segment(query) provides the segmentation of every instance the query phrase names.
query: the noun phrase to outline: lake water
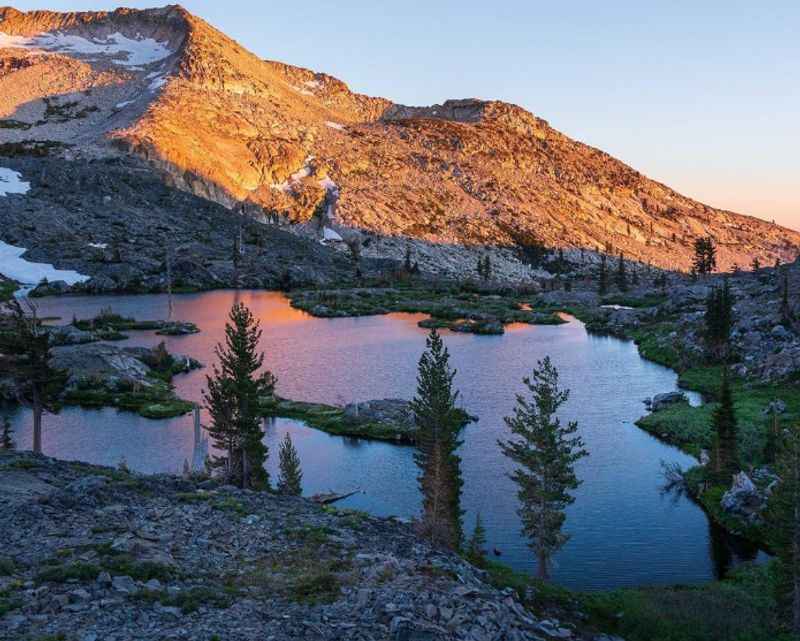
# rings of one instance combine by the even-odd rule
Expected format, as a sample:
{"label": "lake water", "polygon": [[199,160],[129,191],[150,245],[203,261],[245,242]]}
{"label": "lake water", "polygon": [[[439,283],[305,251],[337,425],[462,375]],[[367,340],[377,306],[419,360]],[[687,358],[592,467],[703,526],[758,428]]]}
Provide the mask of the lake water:
{"label": "lake water", "polygon": [[[633,422],[644,413],[643,398],[676,389],[676,374],[640,358],[634,343],[588,335],[581,323],[573,321],[561,326],[510,326],[504,336],[479,336],[444,332],[464,408],[480,418],[465,429],[463,449],[465,528],[469,532],[479,511],[488,530],[488,547],[501,553],[499,559],[520,570],[534,572],[534,557],[519,533],[515,485],[506,477],[511,468],[496,444],[508,434],[502,418],[511,413],[523,376],[529,375],[536,362],[548,354],[560,371],[562,384],[573,392],[560,418],[577,421],[591,456],[579,462],[576,473],[583,482],[569,511],[565,529],[573,536],[556,558],[555,580],[574,589],[599,589],[647,584],[694,583],[712,579],[732,563],[755,557],[755,551],[718,534],[698,507],[686,498],[661,495],[660,460],[692,466],[692,458],[639,430]],[[278,378],[278,392],[287,398],[336,404],[387,397],[413,397],[417,362],[425,344],[426,331],[416,327],[422,316],[407,314],[339,319],[318,319],[292,308],[281,294],[256,291],[218,291],[175,297],[175,318],[196,322],[201,334],[165,338],[168,348],[211,365],[214,345],[222,339],[227,312],[234,301],[244,301],[262,322],[265,362]],[[304,492],[363,490],[338,505],[382,515],[415,516],[420,504],[411,447],[332,436],[287,419],[268,421],[266,438],[272,454],[268,465],[274,479],[277,472],[277,444],[289,430],[303,463]],[[112,409],[86,410],[72,407],[45,418],[43,442],[46,455],[115,466],[123,455],[132,469],[143,472],[178,472],[192,455],[192,416],[155,421]],[[110,306],[116,313],[141,319],[166,318],[166,295],[115,297],[63,297],[38,300],[40,315],[87,318]],[[207,371],[201,370],[175,378],[177,393],[188,400],[200,401]],[[29,410],[16,409],[11,415],[20,447],[31,447],[31,419]],[[127,344],[154,345],[163,339],[150,332],[132,332]]]}

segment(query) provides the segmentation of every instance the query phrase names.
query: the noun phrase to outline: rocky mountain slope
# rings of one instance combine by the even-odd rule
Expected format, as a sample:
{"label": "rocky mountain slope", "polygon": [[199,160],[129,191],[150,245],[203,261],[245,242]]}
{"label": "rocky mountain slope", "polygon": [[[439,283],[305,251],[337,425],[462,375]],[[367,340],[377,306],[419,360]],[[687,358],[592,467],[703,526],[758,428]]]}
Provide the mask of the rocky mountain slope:
{"label": "rocky mountain slope", "polygon": [[[0,144],[42,139],[67,144],[67,157],[132,153],[147,160],[175,186],[228,206],[273,215],[270,220],[302,224],[294,230],[356,229],[372,240],[364,254],[401,257],[407,246],[396,239],[415,238],[414,246],[434,268],[438,255],[429,248],[476,247],[542,243],[555,247],[615,252],[663,267],[688,269],[693,239],[710,234],[718,240],[720,268],[749,264],[756,255],[764,262],[794,259],[800,246],[800,234],[756,219],[713,208],[676,193],[600,151],[570,139],[521,107],[494,101],[457,100],[430,107],[411,108],[351,92],[344,83],[328,75],[261,59],[183,8],[172,6],[160,9],[64,14],[0,9]],[[451,263],[451,271],[464,270],[473,260]]]}
{"label": "rocky mountain slope", "polygon": [[[169,260],[173,286],[177,291],[238,286],[269,289],[337,284],[355,280],[356,267],[348,255],[276,227],[234,215],[223,206],[167,185],[137,158],[75,159],[14,157],[0,158],[0,162],[27,178],[27,192],[0,197],[0,246],[26,248],[25,263],[52,263],[62,270],[70,270],[88,278],[71,289],[91,293],[164,291],[167,286],[167,264]],[[364,258],[357,267],[364,276],[377,276],[393,266],[382,261]],[[41,294],[61,293],[66,283],[53,282],[36,290]]]}
{"label": "rocky mountain slope", "polygon": [[205,641],[302,640],[480,641],[484,640],[529,641],[550,639],[617,641],[621,639],[585,631],[585,625],[565,622],[526,609],[512,589],[497,589],[486,581],[486,574],[451,553],[433,549],[402,522],[319,506],[308,500],[222,486],[217,481],[163,476],[154,477],[0,450],[0,534],[4,543],[0,555],[0,639],[65,638],[83,641],[190,639]]}

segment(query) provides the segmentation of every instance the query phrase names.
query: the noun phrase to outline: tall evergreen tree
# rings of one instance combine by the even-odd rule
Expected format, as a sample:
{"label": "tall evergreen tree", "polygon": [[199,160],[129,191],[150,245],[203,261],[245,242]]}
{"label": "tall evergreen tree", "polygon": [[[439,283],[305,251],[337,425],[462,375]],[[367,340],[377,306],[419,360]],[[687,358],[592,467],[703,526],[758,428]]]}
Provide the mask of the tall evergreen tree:
{"label": "tall evergreen tree", "polygon": [[492,266],[490,256],[487,254],[484,261],[484,278],[487,280],[491,279],[492,275]]}
{"label": "tall evergreen tree", "polygon": [[714,439],[711,460],[713,476],[715,481],[722,484],[729,484],[733,475],[740,471],[740,467],[738,463],[737,424],[727,365],[722,370],[719,403],[712,413],[713,437]]}
{"label": "tall evergreen tree", "polygon": [[730,349],[730,337],[734,322],[733,308],[734,300],[727,278],[722,287],[714,287],[707,298],[704,319],[704,334],[707,356],[713,362],[723,361],[727,359]]}
{"label": "tall evergreen tree", "polygon": [[771,543],[778,554],[778,575],[775,583],[776,595],[779,611],[794,639],[800,639],[800,433],[798,426],[784,431],[776,468],[780,480],[769,500],[767,512],[767,521],[770,527]]}
{"label": "tall evergreen tree", "polygon": [[706,237],[701,237],[696,239],[694,245],[694,255],[693,267],[696,273],[703,275],[709,274],[715,270],[717,266],[716,255],[716,246],[714,240],[710,235]]}
{"label": "tall evergreen tree", "polygon": [[788,267],[785,267],[782,271],[781,300],[781,305],[780,309],[781,321],[786,327],[791,326],[794,319],[794,315],[789,300],[789,274]]}
{"label": "tall evergreen tree", "polygon": [[755,272],[759,271],[761,267],[761,264],[759,259],[757,256],[752,259],[751,266],[752,271]]}
{"label": "tall evergreen tree", "polygon": [[486,532],[482,522],[480,512],[476,516],[475,525],[471,536],[467,544],[466,555],[467,559],[475,566],[481,568],[486,566],[485,546],[486,544]]}
{"label": "tall evergreen tree", "polygon": [[273,395],[276,378],[268,371],[260,372],[264,359],[264,353],[257,354],[258,344],[262,333],[258,321],[244,304],[236,303],[232,308],[225,329],[225,342],[214,349],[220,363],[213,365],[213,376],[207,376],[207,391],[202,394],[212,420],[209,432],[216,448],[224,452],[223,456],[214,458],[215,467],[224,467],[224,472],[229,481],[234,482],[245,488],[255,488],[268,487],[269,481],[265,465],[268,454],[267,448],[263,441],[263,432],[259,410],[259,398]]}
{"label": "tall evergreen tree", "polygon": [[531,378],[522,379],[530,394],[530,399],[518,394],[513,416],[504,419],[515,438],[499,442],[500,449],[519,467],[510,475],[518,487],[519,508],[518,513],[522,521],[523,531],[536,555],[538,563],[538,576],[545,580],[549,579],[552,556],[570,539],[562,530],[565,519],[565,508],[576,500],[570,493],[581,485],[574,471],[575,462],[587,455],[582,438],[575,435],[578,428],[576,421],[563,426],[555,413],[568,400],[569,390],[560,389],[558,372],[547,356],[534,370]]}
{"label": "tall evergreen tree", "polygon": [[67,373],[50,366],[52,356],[49,336],[38,317],[36,307],[27,300],[27,312],[17,299],[4,303],[8,313],[6,325],[0,331],[0,364],[3,370],[10,373],[19,402],[31,408],[33,415],[33,452],[42,453],[42,426],[43,414],[47,412],[56,413],[60,410],[59,397],[67,379]]}
{"label": "tall evergreen tree", "polygon": [[601,296],[606,294],[608,290],[608,280],[607,259],[605,254],[601,254],[600,259],[598,275],[598,292]]}
{"label": "tall evergreen tree", "polygon": [[620,252],[618,260],[618,266],[615,280],[618,288],[622,293],[628,290],[628,280],[624,254]]}
{"label": "tall evergreen tree", "polygon": [[0,429],[0,449],[7,450],[14,450],[16,446],[13,439],[13,431],[11,427],[10,419],[7,417],[3,417],[2,429]]}
{"label": "tall evergreen tree", "polygon": [[433,329],[428,336],[426,350],[420,358],[417,379],[417,392],[411,403],[417,430],[417,450],[413,458],[419,470],[418,481],[422,496],[423,508],[420,524],[423,535],[436,544],[455,549],[461,548],[462,536],[460,497],[463,483],[460,470],[460,457],[455,453],[461,443],[460,436],[463,423],[455,404],[459,393],[453,389],[453,382],[456,372],[450,368],[448,351],[438,333]]}
{"label": "tall evergreen tree", "polygon": [[302,495],[302,474],[300,460],[296,450],[293,445],[291,438],[288,431],[280,445],[279,454],[279,477],[277,485],[277,489],[280,494],[298,496]]}
{"label": "tall evergreen tree", "polygon": [[404,261],[404,268],[405,272],[409,274],[413,272],[413,266],[411,256],[411,251],[410,246],[407,246],[406,249]]}

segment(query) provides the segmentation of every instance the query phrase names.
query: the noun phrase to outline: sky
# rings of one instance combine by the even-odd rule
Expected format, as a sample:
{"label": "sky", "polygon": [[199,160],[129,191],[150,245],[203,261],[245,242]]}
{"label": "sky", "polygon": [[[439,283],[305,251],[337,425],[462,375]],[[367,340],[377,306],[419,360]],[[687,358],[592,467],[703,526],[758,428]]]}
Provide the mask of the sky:
{"label": "sky", "polygon": [[[637,1],[524,1],[484,2],[436,0],[389,3],[374,0],[279,2],[248,0],[185,0],[182,4],[260,56],[328,73],[345,81],[353,90],[410,105],[429,105],[451,98],[472,97],[503,100],[521,105],[567,135],[608,152],[643,173],[709,205],[757,216],[800,230],[800,1],[770,0],[764,3],[708,0]],[[17,9],[92,10],[117,8],[118,3],[101,0],[9,0]],[[145,7],[162,6],[164,2],[129,0],[127,6]]]}

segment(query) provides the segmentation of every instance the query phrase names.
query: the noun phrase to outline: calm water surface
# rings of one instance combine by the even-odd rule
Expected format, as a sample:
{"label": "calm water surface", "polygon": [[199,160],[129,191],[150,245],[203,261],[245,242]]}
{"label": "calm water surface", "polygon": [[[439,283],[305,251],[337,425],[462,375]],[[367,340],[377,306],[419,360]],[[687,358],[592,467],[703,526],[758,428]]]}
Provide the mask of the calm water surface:
{"label": "calm water surface", "polygon": [[[677,388],[674,372],[641,359],[633,343],[588,335],[581,323],[574,321],[562,326],[511,326],[503,336],[479,336],[444,332],[463,406],[480,420],[466,427],[462,456],[465,481],[463,500],[466,528],[470,530],[479,511],[488,529],[488,545],[501,551],[501,560],[521,570],[534,571],[533,557],[519,533],[515,487],[506,476],[511,469],[495,442],[508,435],[502,417],[511,413],[522,380],[545,354],[552,358],[572,395],[560,418],[577,421],[591,455],[578,464],[577,474],[584,482],[568,512],[566,528],[573,537],[558,556],[554,578],[572,588],[595,589],[646,584],[699,582],[713,578],[725,565],[753,555],[753,550],[735,548],[712,530],[703,512],[687,499],[661,495],[660,460],[692,465],[693,459],[639,430],[633,423],[644,411],[641,399]],[[165,338],[169,349],[211,364],[213,346],[222,339],[227,312],[235,299],[246,303],[261,320],[266,364],[278,377],[278,393],[289,398],[338,404],[376,398],[413,396],[417,361],[424,348],[426,332],[415,325],[424,316],[403,314],[345,319],[316,319],[290,307],[285,298],[277,293],[222,291],[175,297],[175,317],[195,322],[202,330],[199,335]],[[332,436],[285,418],[268,422],[266,439],[274,455],[285,432],[290,432],[302,459],[305,492],[363,490],[339,505],[382,515],[414,516],[420,505],[411,448]],[[192,417],[153,421],[112,409],[90,410],[66,407],[60,415],[45,417],[44,453],[58,457],[116,466],[123,455],[131,468],[143,472],[178,472],[192,451]],[[163,295],[120,297],[65,297],[39,300],[40,315],[87,318],[110,306],[116,313],[141,319],[166,318],[167,300]],[[175,378],[177,392],[184,398],[200,402],[206,373],[202,370]],[[31,447],[31,413],[18,409],[12,416],[20,447]],[[149,332],[132,332],[128,344],[154,345],[163,339]],[[269,459],[270,474],[277,475],[277,455]]]}

